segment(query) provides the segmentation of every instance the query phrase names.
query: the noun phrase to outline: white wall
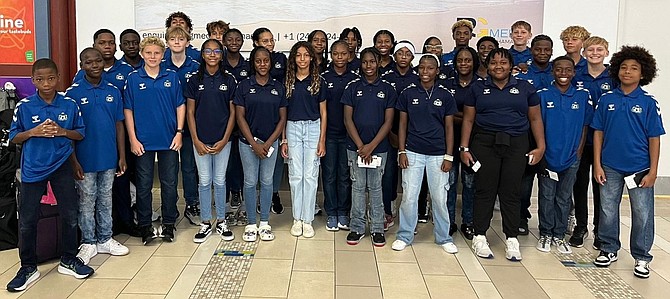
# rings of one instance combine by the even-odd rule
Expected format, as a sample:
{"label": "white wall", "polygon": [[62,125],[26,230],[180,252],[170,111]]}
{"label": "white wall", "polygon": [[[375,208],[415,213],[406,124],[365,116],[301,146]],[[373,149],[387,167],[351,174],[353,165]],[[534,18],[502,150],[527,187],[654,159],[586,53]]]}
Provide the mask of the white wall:
{"label": "white wall", "polygon": [[78,53],[85,48],[93,45],[93,35],[98,29],[105,28],[109,29],[117,35],[117,58],[123,55],[118,46],[118,35],[125,29],[135,27],[135,21],[134,0],[119,0],[109,1],[87,0],[77,0],[76,4],[77,42]]}

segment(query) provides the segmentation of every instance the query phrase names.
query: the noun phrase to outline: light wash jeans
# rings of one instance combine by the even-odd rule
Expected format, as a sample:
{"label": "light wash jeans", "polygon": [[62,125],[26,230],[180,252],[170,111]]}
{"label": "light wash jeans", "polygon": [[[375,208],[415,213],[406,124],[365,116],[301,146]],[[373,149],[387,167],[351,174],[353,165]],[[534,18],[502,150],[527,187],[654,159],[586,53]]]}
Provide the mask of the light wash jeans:
{"label": "light wash jeans", "polygon": [[424,169],[428,180],[428,185],[431,196],[434,224],[434,229],[435,241],[438,245],[453,242],[453,238],[449,235],[450,221],[447,205],[447,193],[449,189],[449,173],[441,171],[441,166],[443,162],[443,155],[436,155],[436,156],[420,154],[407,150],[407,157],[409,164],[408,168],[402,170],[402,177],[403,197],[399,212],[400,215],[399,226],[396,238],[408,244],[412,244],[414,237],[414,231],[416,227],[418,218],[418,197],[422,184]]}
{"label": "light wash jeans", "polygon": [[193,150],[199,179],[198,188],[200,208],[200,216],[202,221],[208,221],[212,220],[212,184],[214,188],[214,197],[216,208],[216,215],[218,219],[225,219],[226,199],[226,172],[231,150],[231,142],[228,142],[219,153],[214,155],[210,154],[206,154],[202,156],[198,155],[197,150],[193,145]]}
{"label": "light wash jeans", "polygon": [[79,226],[82,232],[82,243],[87,244],[106,243],[112,236],[112,188],[115,175],[115,168],[103,171],[97,172],[84,173],[84,180],[76,181],[79,191],[79,211],[78,220]]}
{"label": "light wash jeans", "polygon": [[540,235],[555,237],[564,239],[568,223],[568,215],[570,211],[572,201],[573,187],[576,180],[576,174],[580,164],[580,160],[576,160],[572,165],[562,172],[558,173],[559,181],[540,175],[539,180],[538,209],[539,227]]}
{"label": "light wash jeans", "polygon": [[291,193],[293,216],[294,220],[301,220],[307,223],[311,223],[314,218],[314,212],[318,182],[320,159],[316,154],[318,143],[320,136],[320,120],[312,121],[309,120],[305,121],[287,121],[286,132],[288,144],[289,181]]}
{"label": "light wash jeans", "polygon": [[361,234],[365,234],[366,220],[366,197],[365,192],[367,187],[369,193],[371,222],[370,229],[371,233],[384,233],[384,211],[382,187],[382,181],[387,153],[380,153],[372,154],[382,157],[381,167],[373,168],[362,168],[357,165],[358,154],[354,151],[348,150],[347,153],[350,170],[350,176],[352,183],[352,201],[350,227],[351,231]]}
{"label": "light wash jeans", "polygon": [[276,157],[279,153],[278,143],[276,140],[272,145],[275,149],[271,156],[262,160],[255,154],[250,146],[242,142],[239,143],[240,156],[244,170],[244,179],[243,190],[244,202],[248,216],[249,224],[256,224],[257,220],[256,206],[257,202],[258,194],[256,186],[260,180],[260,211],[261,209],[260,221],[268,221],[272,199],[273,177],[274,170],[277,159]]}
{"label": "light wash jeans", "polygon": [[[606,252],[613,253],[618,251],[621,247],[621,243],[619,238],[620,232],[620,206],[624,184],[624,177],[631,174],[622,174],[606,166],[603,167],[607,179],[604,185],[600,187],[601,203],[600,208],[601,213],[599,221],[598,232],[598,237],[602,240],[601,250]],[[650,253],[651,248],[653,244],[655,231],[654,226],[654,187],[649,188],[639,188],[629,189],[628,192],[630,198],[632,225],[631,229],[630,242],[631,255],[636,259],[647,261],[651,261],[653,257]]]}

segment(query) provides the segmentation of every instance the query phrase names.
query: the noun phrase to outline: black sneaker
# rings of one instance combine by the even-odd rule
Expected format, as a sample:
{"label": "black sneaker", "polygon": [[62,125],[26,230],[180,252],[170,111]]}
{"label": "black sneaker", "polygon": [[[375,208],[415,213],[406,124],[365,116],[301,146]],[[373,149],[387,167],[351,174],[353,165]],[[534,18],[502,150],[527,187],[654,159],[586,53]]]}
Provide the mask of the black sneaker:
{"label": "black sneaker", "polygon": [[473,239],[475,233],[474,228],[472,225],[468,225],[464,223],[461,226],[461,231],[463,235],[466,239],[471,240]]}
{"label": "black sneaker", "polygon": [[611,263],[617,261],[618,259],[617,253],[609,253],[601,250],[599,256],[594,260],[593,264],[599,267],[607,267],[611,265]]}
{"label": "black sneaker", "polygon": [[200,210],[199,205],[190,205],[192,206],[187,205],[184,212],[184,217],[188,220],[190,224],[194,225],[199,226],[201,222],[200,215]]}
{"label": "black sneaker", "polygon": [[7,285],[7,290],[10,292],[17,292],[25,290],[31,283],[35,281],[40,277],[40,273],[36,266],[22,266],[19,270],[16,275]]}
{"label": "black sneaker", "polygon": [[382,247],[386,244],[386,240],[384,234],[382,233],[372,233],[372,241],[374,246],[378,247]]}
{"label": "black sneaker", "polygon": [[272,202],[271,211],[276,214],[281,214],[284,212],[284,208],[282,204],[279,196],[278,193],[273,193]]}
{"label": "black sneaker", "polygon": [[598,234],[594,232],[594,236],[593,247],[595,250],[600,250],[601,246],[601,239],[599,239]]}
{"label": "black sneaker", "polygon": [[528,219],[524,218],[522,218],[519,224],[518,233],[518,235],[527,235],[529,234],[528,223]]}
{"label": "black sneaker", "polygon": [[575,228],[568,242],[569,245],[573,247],[579,248],[583,247],[584,243],[584,241],[588,236],[588,228],[576,227]]}
{"label": "black sneaker", "polygon": [[239,208],[241,205],[242,200],[241,193],[239,192],[231,192],[230,204],[232,208]]}
{"label": "black sneaker", "polygon": [[221,238],[225,241],[230,241],[234,240],[234,236],[233,232],[229,229],[226,222],[222,221],[217,223],[216,228],[217,233],[221,235]]}
{"label": "black sneaker", "polygon": [[427,223],[429,219],[429,215],[427,213],[425,214],[419,214],[418,217],[418,223]]}
{"label": "black sneaker", "polygon": [[649,263],[648,261],[638,260],[636,260],[634,268],[634,274],[636,277],[643,278],[649,278],[650,274]]}
{"label": "black sneaker", "polygon": [[360,240],[366,235],[364,234],[360,234],[353,231],[351,231],[347,236],[347,244],[350,245],[355,245],[359,244]]}
{"label": "black sneaker", "polygon": [[157,239],[157,234],[155,230],[152,225],[147,225],[149,226],[144,226],[139,228],[143,244],[143,245],[147,245],[151,243],[156,237]]}
{"label": "black sneaker", "polygon": [[237,224],[237,220],[236,213],[234,212],[226,212],[225,220],[226,220],[227,225],[232,226],[238,225]]}
{"label": "black sneaker", "polygon": [[174,231],[176,230],[174,224],[164,224],[161,226],[161,230],[160,235],[163,240],[167,242],[173,242],[175,239],[175,235]]}
{"label": "black sneaker", "polygon": [[458,231],[458,225],[454,223],[451,223],[449,231],[449,235],[452,236],[453,236],[454,233]]}
{"label": "black sneaker", "polygon": [[89,266],[85,265],[81,259],[76,257],[66,257],[62,258],[58,267],[58,272],[66,275],[70,275],[78,279],[82,279],[87,278],[94,273],[94,269]]}
{"label": "black sneaker", "polygon": [[210,236],[212,231],[212,227],[211,223],[204,223],[204,222],[200,224],[200,228],[198,232],[195,235],[193,241],[196,243],[202,243],[206,241],[209,236]]}

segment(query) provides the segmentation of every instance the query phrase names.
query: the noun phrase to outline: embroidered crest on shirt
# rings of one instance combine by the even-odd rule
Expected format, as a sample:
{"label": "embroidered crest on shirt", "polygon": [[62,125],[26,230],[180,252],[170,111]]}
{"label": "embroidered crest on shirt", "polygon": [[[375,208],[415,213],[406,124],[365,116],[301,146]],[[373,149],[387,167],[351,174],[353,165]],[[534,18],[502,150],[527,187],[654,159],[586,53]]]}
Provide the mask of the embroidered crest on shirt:
{"label": "embroidered crest on shirt", "polygon": [[58,115],[58,121],[67,121],[68,118],[67,114],[64,113],[64,112],[60,112],[62,113]]}
{"label": "embroidered crest on shirt", "polygon": [[381,91],[377,94],[377,97],[383,99],[385,97],[385,93]]}
{"label": "embroidered crest on shirt", "polygon": [[228,89],[227,85],[223,84],[222,84],[219,86],[219,90],[222,91],[227,91]]}
{"label": "embroidered crest on shirt", "polygon": [[511,88],[509,92],[511,93],[509,94],[519,94],[519,90],[517,88],[513,87],[514,88]]}
{"label": "embroidered crest on shirt", "polygon": [[88,104],[89,102],[87,98],[85,97],[80,99],[80,104],[83,105]]}
{"label": "embroidered crest on shirt", "polygon": [[169,88],[170,88],[172,84],[171,83],[169,80],[166,80],[164,83],[164,87]]}
{"label": "embroidered crest on shirt", "polygon": [[271,92],[271,94],[276,96],[277,94],[278,96],[278,91],[276,89],[272,89]]}
{"label": "embroidered crest on shirt", "polygon": [[573,102],[571,106],[571,109],[574,110],[578,110],[579,108],[579,104],[577,102]]}
{"label": "embroidered crest on shirt", "polygon": [[146,89],[146,84],[144,83],[140,83],[139,85],[139,89],[142,90]]}
{"label": "embroidered crest on shirt", "polygon": [[491,89],[486,88],[488,89],[485,89],[483,90],[483,94],[486,95],[491,93],[490,90]]}
{"label": "embroidered crest on shirt", "polygon": [[554,108],[555,106],[554,107],[554,102],[547,102],[547,107],[545,108]]}
{"label": "embroidered crest on shirt", "polygon": [[632,112],[637,114],[641,114],[643,111],[642,107],[638,106],[640,105],[636,105],[631,108],[631,110]]}
{"label": "embroidered crest on shirt", "polygon": [[36,123],[41,122],[41,121],[39,117],[39,115],[34,115],[30,118],[32,118],[32,123]]}
{"label": "embroidered crest on shirt", "polygon": [[204,85],[200,84],[202,85],[198,85],[198,91],[203,91],[204,89]]}
{"label": "embroidered crest on shirt", "polygon": [[441,80],[447,79],[447,75],[443,73],[440,73],[439,75],[439,79],[443,79]]}
{"label": "embroidered crest on shirt", "polygon": [[603,85],[602,83],[600,87],[601,89],[601,90],[605,91],[609,91],[611,89],[611,85],[610,87],[609,83],[603,83]]}
{"label": "embroidered crest on shirt", "polygon": [[419,104],[419,100],[415,98],[416,99],[412,99],[412,104],[414,105],[418,105]]}
{"label": "embroidered crest on shirt", "polygon": [[356,96],[359,97],[363,96],[363,91],[359,90],[358,89]]}
{"label": "embroidered crest on shirt", "polygon": [[246,77],[248,74],[246,70],[241,70],[239,74],[241,75],[239,76]]}
{"label": "embroidered crest on shirt", "polygon": [[116,80],[123,81],[124,79],[124,78],[123,74],[119,73],[116,75]]}
{"label": "embroidered crest on shirt", "polygon": [[255,88],[250,88],[249,93],[251,94],[255,94],[256,92]]}
{"label": "embroidered crest on shirt", "polygon": [[110,103],[114,101],[114,97],[111,95],[107,95],[105,100],[107,101],[105,102],[110,102]]}
{"label": "embroidered crest on shirt", "polygon": [[275,67],[275,68],[280,69],[282,68],[282,64],[280,62],[276,62]]}
{"label": "embroidered crest on shirt", "polygon": [[615,109],[615,105],[613,104],[608,104],[608,111],[614,111]]}
{"label": "embroidered crest on shirt", "polygon": [[442,105],[442,101],[439,99],[437,99],[433,102],[434,106],[441,107]]}

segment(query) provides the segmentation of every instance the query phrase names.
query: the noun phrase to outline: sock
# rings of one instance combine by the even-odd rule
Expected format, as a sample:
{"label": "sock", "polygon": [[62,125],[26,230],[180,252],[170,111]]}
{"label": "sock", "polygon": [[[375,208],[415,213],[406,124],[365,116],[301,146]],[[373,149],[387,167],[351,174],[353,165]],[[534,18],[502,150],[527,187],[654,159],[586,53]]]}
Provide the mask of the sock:
{"label": "sock", "polygon": [[267,221],[260,221],[260,223],[259,227],[262,226],[269,225],[269,222]]}

